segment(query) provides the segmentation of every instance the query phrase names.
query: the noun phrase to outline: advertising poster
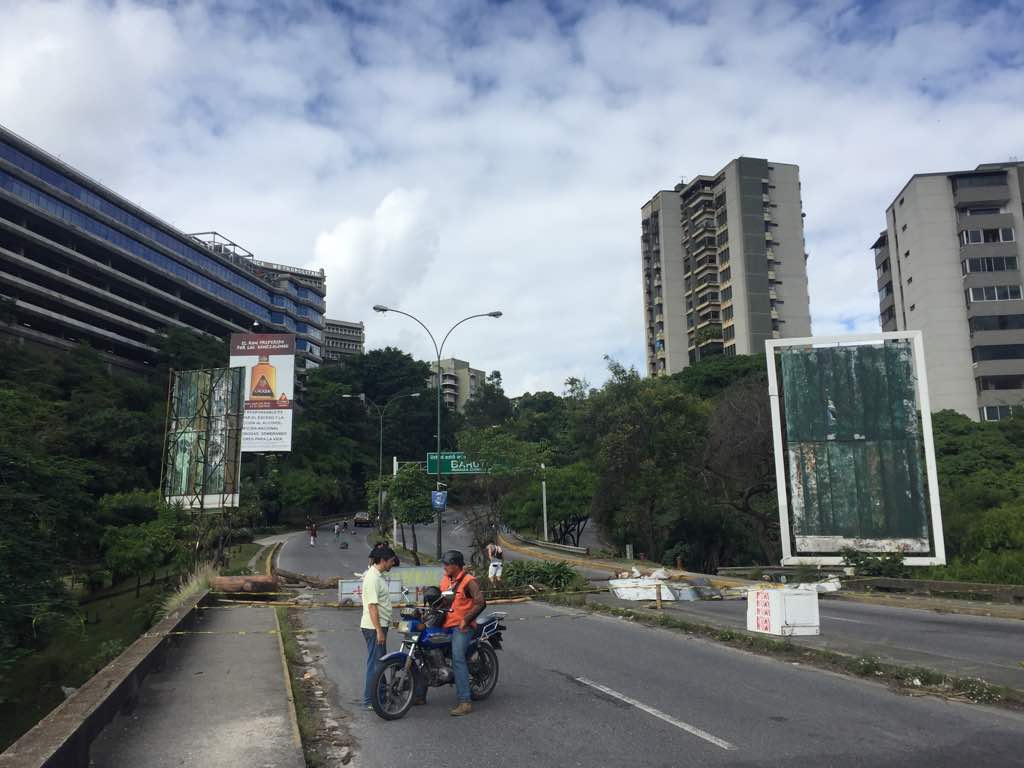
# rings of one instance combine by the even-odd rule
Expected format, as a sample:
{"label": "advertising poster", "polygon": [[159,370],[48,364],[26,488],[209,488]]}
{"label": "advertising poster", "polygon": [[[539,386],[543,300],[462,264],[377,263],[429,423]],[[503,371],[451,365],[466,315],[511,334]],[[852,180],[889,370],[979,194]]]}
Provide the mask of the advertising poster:
{"label": "advertising poster", "polygon": [[215,510],[239,506],[240,448],[242,420],[243,372],[241,368],[172,372],[170,387],[162,488],[163,496],[168,503],[179,503],[186,508]]}
{"label": "advertising poster", "polygon": [[945,562],[935,462],[920,332],[903,332],[870,336],[780,340],[767,342],[784,564],[838,564],[846,547],[865,552],[903,551],[907,564],[933,565]]}
{"label": "advertising poster", "polygon": [[230,365],[244,367],[244,415],[241,451],[246,452],[267,452],[290,451],[291,445],[293,402],[295,391],[295,374],[294,370],[295,338],[294,334],[232,334],[230,345]]}

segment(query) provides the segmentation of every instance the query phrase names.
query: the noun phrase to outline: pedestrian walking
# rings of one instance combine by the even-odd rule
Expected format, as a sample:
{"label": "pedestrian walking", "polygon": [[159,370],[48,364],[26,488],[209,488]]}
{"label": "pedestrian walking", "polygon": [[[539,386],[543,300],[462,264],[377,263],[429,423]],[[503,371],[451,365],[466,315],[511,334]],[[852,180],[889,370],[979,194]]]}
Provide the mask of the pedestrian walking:
{"label": "pedestrian walking", "polygon": [[317,526],[315,522],[310,524],[309,534],[310,532],[310,546],[315,546],[318,531],[317,530]]}
{"label": "pedestrian walking", "polygon": [[502,578],[503,560],[503,552],[502,547],[495,542],[487,544],[486,552],[489,560],[488,579],[494,583],[500,584]]}
{"label": "pedestrian walking", "polygon": [[340,524],[336,522],[333,529],[335,541],[337,543],[340,537]]}
{"label": "pedestrian walking", "polygon": [[360,626],[367,648],[367,662],[362,703],[365,708],[371,708],[372,687],[376,673],[379,659],[385,655],[387,633],[391,620],[392,609],[389,589],[383,575],[399,564],[399,559],[394,551],[387,546],[373,548],[369,556],[371,564],[363,576],[362,591],[362,604],[363,608]]}

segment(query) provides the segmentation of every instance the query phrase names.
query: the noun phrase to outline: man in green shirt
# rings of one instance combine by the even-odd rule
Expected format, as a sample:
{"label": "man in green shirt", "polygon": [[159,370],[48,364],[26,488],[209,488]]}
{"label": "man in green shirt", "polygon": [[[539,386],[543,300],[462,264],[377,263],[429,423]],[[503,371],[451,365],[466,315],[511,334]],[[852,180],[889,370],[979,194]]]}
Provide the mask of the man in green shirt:
{"label": "man in green shirt", "polygon": [[383,575],[400,563],[395,552],[388,546],[374,548],[369,555],[371,563],[363,577],[362,592],[362,616],[360,625],[367,647],[367,666],[364,686],[363,705],[367,708],[371,708],[371,691],[379,660],[386,652],[386,638],[391,619],[392,606],[388,585]]}

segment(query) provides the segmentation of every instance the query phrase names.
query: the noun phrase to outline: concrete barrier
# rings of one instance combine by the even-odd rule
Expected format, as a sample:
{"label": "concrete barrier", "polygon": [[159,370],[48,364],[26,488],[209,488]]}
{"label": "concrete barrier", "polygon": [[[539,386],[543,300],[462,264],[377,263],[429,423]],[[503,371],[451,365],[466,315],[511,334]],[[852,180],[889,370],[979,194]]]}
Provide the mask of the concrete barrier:
{"label": "concrete barrier", "polygon": [[843,586],[850,590],[924,595],[1024,605],[1024,585],[993,584],[936,580],[925,580],[879,577],[859,577],[843,579]]}
{"label": "concrete barrier", "polygon": [[166,637],[167,633],[190,628],[195,617],[197,607],[208,595],[205,591],[186,602],[143,635],[0,755],[0,768],[88,768],[90,744],[123,707],[130,705],[137,697],[146,675],[160,664],[166,644],[174,642],[176,638]]}

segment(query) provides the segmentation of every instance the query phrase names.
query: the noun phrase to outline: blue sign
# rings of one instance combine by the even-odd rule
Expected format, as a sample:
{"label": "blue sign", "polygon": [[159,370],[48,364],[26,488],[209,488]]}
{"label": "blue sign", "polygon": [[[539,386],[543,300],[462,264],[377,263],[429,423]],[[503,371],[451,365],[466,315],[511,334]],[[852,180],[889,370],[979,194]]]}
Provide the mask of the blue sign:
{"label": "blue sign", "polygon": [[446,507],[447,495],[447,491],[432,491],[431,494],[432,508],[436,511],[444,511]]}

